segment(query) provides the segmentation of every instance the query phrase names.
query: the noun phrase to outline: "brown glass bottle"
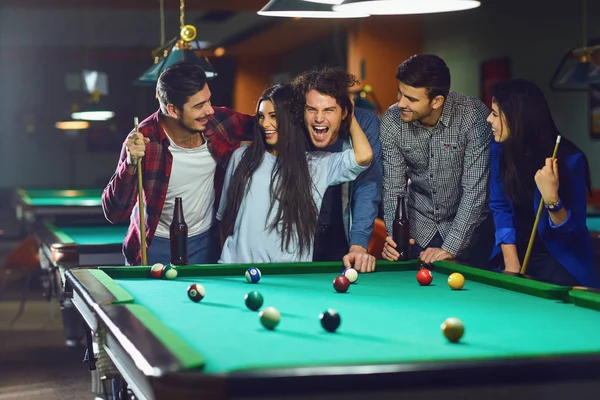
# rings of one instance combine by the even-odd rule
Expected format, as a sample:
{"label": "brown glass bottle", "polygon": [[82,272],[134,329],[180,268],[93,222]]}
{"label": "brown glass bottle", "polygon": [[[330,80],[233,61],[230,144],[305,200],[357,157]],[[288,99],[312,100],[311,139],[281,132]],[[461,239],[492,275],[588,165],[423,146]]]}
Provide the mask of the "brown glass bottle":
{"label": "brown glass bottle", "polygon": [[410,244],[409,224],[406,211],[405,196],[400,194],[397,197],[397,205],[395,214],[395,218],[393,222],[393,239],[397,246],[396,250],[400,253],[398,261],[405,261],[409,260]]}
{"label": "brown glass bottle", "polygon": [[187,241],[188,237],[188,227],[185,221],[183,212],[182,199],[181,197],[176,197],[173,218],[170,228],[170,242],[171,264],[178,265],[187,265],[188,263]]}

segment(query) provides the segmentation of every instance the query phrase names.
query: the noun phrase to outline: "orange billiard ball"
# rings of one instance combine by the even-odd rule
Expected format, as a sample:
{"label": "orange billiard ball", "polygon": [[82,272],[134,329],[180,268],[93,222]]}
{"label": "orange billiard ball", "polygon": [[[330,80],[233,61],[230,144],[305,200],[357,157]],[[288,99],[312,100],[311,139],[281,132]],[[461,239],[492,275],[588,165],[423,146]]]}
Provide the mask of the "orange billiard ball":
{"label": "orange billiard ball", "polygon": [[443,334],[450,342],[457,343],[461,339],[464,334],[464,325],[462,321],[457,318],[447,318],[441,325],[441,329]]}
{"label": "orange billiard ball", "polygon": [[458,290],[462,289],[465,283],[465,279],[463,275],[459,273],[456,272],[449,275],[448,280],[448,285],[454,290]]}
{"label": "orange billiard ball", "polygon": [[421,268],[417,274],[416,278],[419,284],[423,286],[427,286],[428,285],[432,282],[433,278],[431,271],[425,268]]}

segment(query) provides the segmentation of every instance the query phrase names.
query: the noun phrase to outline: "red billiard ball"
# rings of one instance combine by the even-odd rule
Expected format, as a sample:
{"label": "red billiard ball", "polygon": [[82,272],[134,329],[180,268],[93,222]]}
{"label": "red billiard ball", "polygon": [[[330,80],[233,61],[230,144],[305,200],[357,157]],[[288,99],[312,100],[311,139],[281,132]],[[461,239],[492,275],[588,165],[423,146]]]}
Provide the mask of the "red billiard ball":
{"label": "red billiard ball", "polygon": [[425,268],[421,268],[418,273],[416,277],[419,284],[425,286],[429,285],[432,282],[433,278],[431,271]]}
{"label": "red billiard ball", "polygon": [[350,285],[350,280],[344,276],[339,276],[334,279],[333,284],[335,290],[340,293],[345,293],[348,289]]}

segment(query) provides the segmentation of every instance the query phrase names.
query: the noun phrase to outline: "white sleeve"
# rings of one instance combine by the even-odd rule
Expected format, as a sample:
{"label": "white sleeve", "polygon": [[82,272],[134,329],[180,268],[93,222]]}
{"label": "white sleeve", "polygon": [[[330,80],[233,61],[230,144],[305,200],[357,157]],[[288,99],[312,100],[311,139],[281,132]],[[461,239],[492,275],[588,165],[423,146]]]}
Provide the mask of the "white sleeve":
{"label": "white sleeve", "polygon": [[329,153],[324,156],[324,162],[326,162],[327,169],[326,180],[328,186],[333,186],[342,183],[354,180],[359,174],[368,169],[369,165],[363,166],[358,165],[355,158],[353,149],[349,149],[342,152],[334,153]]}

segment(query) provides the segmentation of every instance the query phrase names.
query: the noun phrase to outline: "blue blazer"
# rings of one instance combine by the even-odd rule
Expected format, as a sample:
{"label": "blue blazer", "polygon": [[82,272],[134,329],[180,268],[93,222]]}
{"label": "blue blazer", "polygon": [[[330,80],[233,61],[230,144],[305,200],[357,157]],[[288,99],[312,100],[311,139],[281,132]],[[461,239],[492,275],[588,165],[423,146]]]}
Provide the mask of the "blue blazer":
{"label": "blue blazer", "polygon": [[[561,167],[567,167],[571,190],[560,190],[560,196],[568,215],[567,219],[560,225],[553,225],[547,210],[543,208],[538,227],[538,234],[545,246],[560,264],[584,286],[600,288],[600,276],[596,269],[591,239],[586,224],[586,194],[585,161],[583,153],[575,153],[562,162]],[[516,227],[519,222],[515,220],[513,206],[504,192],[503,186],[500,175],[500,162],[502,147],[500,143],[492,142],[491,149],[490,208],[493,213],[496,229],[495,234],[496,242],[492,258],[501,252],[500,244],[516,244]],[[532,206],[535,214],[541,200],[541,193],[536,189]]]}

